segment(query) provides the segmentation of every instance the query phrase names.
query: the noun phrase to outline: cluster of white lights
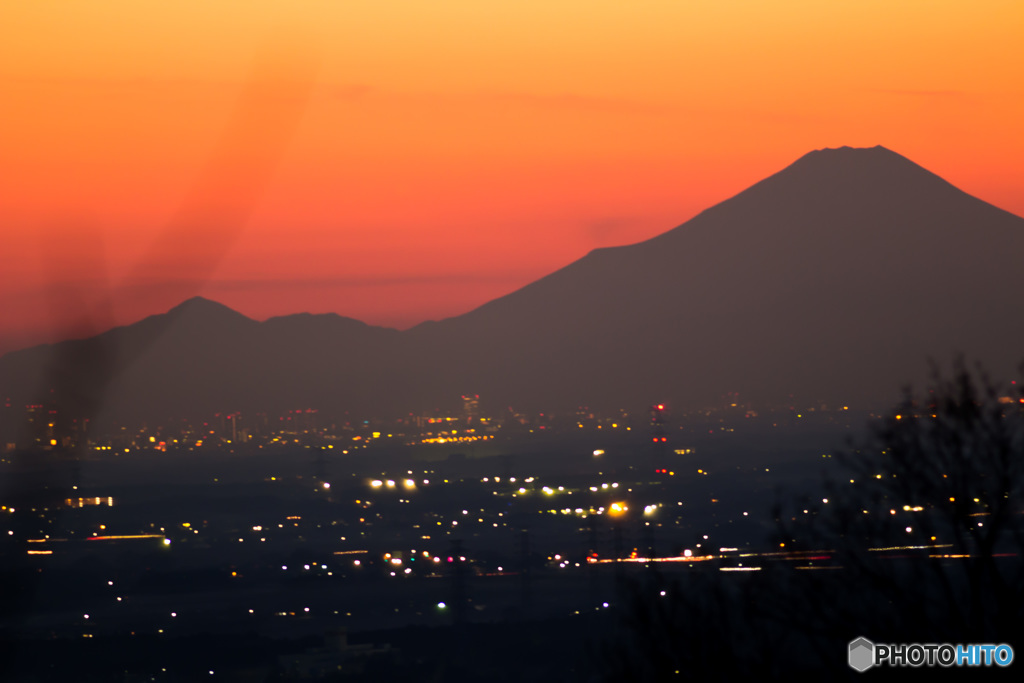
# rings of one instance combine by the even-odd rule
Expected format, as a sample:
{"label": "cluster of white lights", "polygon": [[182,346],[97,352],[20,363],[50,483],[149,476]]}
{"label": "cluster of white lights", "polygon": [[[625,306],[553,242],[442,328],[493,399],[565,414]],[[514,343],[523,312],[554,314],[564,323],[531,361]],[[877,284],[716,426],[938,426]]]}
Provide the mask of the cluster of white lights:
{"label": "cluster of white lights", "polygon": [[[395,489],[398,485],[395,480],[389,479],[385,480],[375,479],[370,481],[370,486],[376,489],[382,488]],[[401,481],[402,487],[407,490],[412,490],[417,487],[417,483],[414,479],[406,478]],[[425,479],[421,481],[423,485],[429,485],[429,480]]]}

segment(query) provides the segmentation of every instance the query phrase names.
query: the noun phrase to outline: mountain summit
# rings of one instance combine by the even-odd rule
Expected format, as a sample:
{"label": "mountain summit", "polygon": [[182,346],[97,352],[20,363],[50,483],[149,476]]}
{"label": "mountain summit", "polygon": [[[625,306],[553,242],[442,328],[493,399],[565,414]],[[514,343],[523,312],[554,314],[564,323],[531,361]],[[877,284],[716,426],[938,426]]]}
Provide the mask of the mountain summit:
{"label": "mountain summit", "polygon": [[[20,401],[54,389],[54,396],[89,396],[110,413],[182,414],[193,409],[268,409],[301,405],[385,415],[447,405],[466,392],[478,394],[491,405],[547,410],[573,409],[577,406],[638,408],[658,399],[680,408],[720,405],[725,398],[761,405],[890,404],[903,384],[923,377],[927,359],[946,360],[961,352],[984,363],[999,376],[1024,358],[1024,321],[1017,298],[1024,289],[1024,220],[964,193],[913,162],[883,147],[845,148],[812,151],[784,169],[667,232],[638,244],[597,250],[532,284],[463,315],[398,333],[334,316],[290,316],[259,323],[208,300],[195,297],[167,313],[83,342],[71,342],[10,354],[0,360],[0,387]],[[74,359],[74,367],[53,374],[54,358]],[[88,356],[98,348],[109,363],[89,366]]]}
{"label": "mountain summit", "polygon": [[986,361],[995,370],[1009,369],[1024,356],[1024,318],[1018,315],[1017,293],[1024,288],[1024,276],[1015,265],[1024,254],[1024,220],[968,195],[909,160],[882,147],[819,150],[666,233],[635,245],[596,250],[566,268],[462,316],[422,330],[434,353],[448,352],[466,368],[465,385],[495,388],[516,405],[539,393],[562,403],[596,404],[595,396],[630,406],[662,396],[679,405],[699,406],[720,401],[727,392],[758,402],[889,402],[903,383],[920,377],[929,357],[942,360],[960,351]]}
{"label": "mountain summit", "polygon": [[172,316],[187,315],[194,315],[208,317],[213,317],[222,316],[233,317],[244,316],[230,308],[218,302],[199,296],[195,296],[186,300],[169,310],[167,314]]}

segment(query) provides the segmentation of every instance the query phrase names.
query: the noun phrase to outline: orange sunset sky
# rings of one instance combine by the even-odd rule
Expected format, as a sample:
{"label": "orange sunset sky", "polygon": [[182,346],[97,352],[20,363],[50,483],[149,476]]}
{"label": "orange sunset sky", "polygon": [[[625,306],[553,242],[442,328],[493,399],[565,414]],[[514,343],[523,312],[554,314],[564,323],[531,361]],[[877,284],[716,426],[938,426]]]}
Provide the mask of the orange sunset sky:
{"label": "orange sunset sky", "polygon": [[0,4],[0,351],[128,323],[201,293],[257,319],[300,311],[335,312],[377,324],[401,327],[461,313],[537,279],[598,247],[630,243],[662,233],[818,147],[884,145],[923,165],[966,191],[1020,216],[1024,212],[1024,4],[1018,0],[925,1],[587,0],[177,0],[173,2],[36,0]]}

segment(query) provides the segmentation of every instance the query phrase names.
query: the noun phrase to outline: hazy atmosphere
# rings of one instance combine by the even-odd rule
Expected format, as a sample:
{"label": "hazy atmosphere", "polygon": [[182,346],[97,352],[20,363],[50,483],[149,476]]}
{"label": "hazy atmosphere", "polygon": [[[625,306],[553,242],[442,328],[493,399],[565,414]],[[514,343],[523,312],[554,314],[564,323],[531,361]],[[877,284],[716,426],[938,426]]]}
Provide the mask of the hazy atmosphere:
{"label": "hazy atmosphere", "polygon": [[598,247],[627,244],[658,235],[817,148],[884,145],[997,207],[1024,214],[1022,52],[1018,46],[1024,11],[1018,2],[596,2],[327,2],[180,2],[165,6],[103,0],[84,4],[42,1],[0,8],[0,81],[5,95],[0,114],[0,213],[6,239],[0,269],[1,351],[135,321],[200,293],[256,319],[302,311],[338,313],[374,324],[400,327],[459,314],[529,283]]}
{"label": "hazy atmosphere", "polygon": [[81,681],[587,682],[949,678],[1015,670],[1024,639],[1024,150],[1024,5],[1018,2],[732,1],[547,2],[262,0],[37,2],[0,6],[0,630],[0,680],[22,683]]}

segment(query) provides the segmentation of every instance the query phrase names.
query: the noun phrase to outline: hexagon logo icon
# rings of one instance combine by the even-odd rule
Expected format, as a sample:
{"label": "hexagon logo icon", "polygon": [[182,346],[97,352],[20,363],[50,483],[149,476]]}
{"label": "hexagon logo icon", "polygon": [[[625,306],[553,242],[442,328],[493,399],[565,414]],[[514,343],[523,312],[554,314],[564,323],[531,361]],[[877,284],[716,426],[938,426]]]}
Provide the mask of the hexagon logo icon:
{"label": "hexagon logo icon", "polygon": [[874,663],[874,644],[862,636],[849,643],[848,656],[848,663],[850,667],[859,672],[863,672],[872,667]]}

